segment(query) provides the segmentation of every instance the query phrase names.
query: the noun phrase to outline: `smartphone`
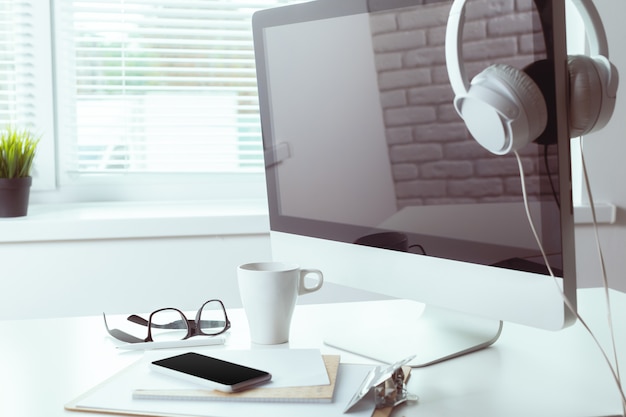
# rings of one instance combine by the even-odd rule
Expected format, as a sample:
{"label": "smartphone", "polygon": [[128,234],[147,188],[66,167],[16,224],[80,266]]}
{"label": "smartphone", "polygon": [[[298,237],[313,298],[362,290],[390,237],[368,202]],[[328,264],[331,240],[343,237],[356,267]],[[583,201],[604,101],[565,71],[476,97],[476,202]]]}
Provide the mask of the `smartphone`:
{"label": "smartphone", "polygon": [[155,361],[150,364],[152,369],[158,372],[183,379],[190,382],[197,383],[209,388],[227,392],[237,392],[261,383],[271,380],[271,373],[196,353],[187,353]]}

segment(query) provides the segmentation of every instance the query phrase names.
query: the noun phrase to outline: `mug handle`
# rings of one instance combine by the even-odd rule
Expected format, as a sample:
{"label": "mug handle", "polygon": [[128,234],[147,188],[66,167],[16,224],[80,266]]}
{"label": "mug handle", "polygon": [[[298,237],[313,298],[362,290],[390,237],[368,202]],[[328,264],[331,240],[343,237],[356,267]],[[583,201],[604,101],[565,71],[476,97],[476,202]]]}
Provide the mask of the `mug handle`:
{"label": "mug handle", "polygon": [[[307,294],[318,290],[322,287],[323,281],[323,275],[321,271],[317,269],[301,269],[300,274],[298,288],[298,294],[301,295]],[[317,281],[314,285],[310,287],[306,287],[305,282],[305,277],[310,274],[317,275]]]}

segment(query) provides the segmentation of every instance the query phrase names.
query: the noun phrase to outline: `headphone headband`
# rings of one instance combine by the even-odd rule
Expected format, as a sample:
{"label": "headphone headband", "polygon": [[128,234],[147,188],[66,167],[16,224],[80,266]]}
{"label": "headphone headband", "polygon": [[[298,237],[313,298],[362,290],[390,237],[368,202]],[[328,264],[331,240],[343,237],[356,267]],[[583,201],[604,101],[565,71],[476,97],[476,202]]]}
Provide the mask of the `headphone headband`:
{"label": "headphone headband", "polygon": [[[470,84],[466,74],[465,67],[460,64],[463,59],[463,54],[461,45],[465,20],[465,7],[467,0],[455,0],[450,11],[446,30],[445,49],[445,53],[451,86],[456,95],[462,95],[467,93]],[[605,32],[598,12],[591,0],[570,0],[577,8],[583,20],[587,37],[589,41],[590,54],[603,56],[608,59],[608,44]]]}
{"label": "headphone headband", "polygon": [[595,6],[591,0],[570,0],[577,8],[582,19],[583,20],[586,34],[589,41],[590,53],[591,56],[598,55],[603,56],[608,59],[609,57],[608,42],[600,16]]}

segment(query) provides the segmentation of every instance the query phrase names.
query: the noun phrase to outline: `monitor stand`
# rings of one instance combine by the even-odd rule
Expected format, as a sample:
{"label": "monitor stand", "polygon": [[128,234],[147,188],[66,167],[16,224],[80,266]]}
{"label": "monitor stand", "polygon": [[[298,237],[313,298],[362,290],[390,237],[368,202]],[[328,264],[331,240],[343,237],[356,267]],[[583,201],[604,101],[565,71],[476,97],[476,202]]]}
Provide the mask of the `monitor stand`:
{"label": "monitor stand", "polygon": [[352,353],[390,364],[413,355],[417,356],[408,364],[413,367],[423,367],[450,359],[488,347],[499,338],[503,325],[501,321],[477,318],[449,310],[423,304],[408,300],[388,300],[381,302],[380,308],[359,309],[358,303],[353,303],[355,311],[348,311],[344,317],[334,317],[332,326],[326,330],[325,344]]}

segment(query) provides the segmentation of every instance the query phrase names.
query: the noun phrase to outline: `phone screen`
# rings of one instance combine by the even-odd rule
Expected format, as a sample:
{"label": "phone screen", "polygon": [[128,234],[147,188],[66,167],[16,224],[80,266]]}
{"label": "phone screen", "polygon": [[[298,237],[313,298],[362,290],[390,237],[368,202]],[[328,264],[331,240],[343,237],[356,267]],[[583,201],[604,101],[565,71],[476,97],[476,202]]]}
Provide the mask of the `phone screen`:
{"label": "phone screen", "polygon": [[243,382],[251,380],[258,380],[269,376],[268,372],[225,361],[215,358],[190,352],[184,354],[156,361],[152,364],[207,380],[216,382],[223,385],[234,386]]}

